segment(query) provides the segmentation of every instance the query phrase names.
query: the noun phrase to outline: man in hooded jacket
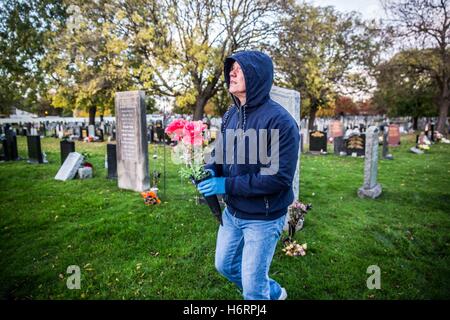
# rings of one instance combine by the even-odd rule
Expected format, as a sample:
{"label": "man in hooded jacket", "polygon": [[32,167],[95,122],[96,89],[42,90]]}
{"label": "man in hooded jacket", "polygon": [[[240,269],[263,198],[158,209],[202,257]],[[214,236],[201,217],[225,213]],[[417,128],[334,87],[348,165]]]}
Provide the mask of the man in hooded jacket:
{"label": "man in hooded jacket", "polygon": [[284,225],[288,206],[294,201],[292,183],[298,159],[299,137],[299,128],[292,116],[281,106],[270,98],[270,92],[273,80],[273,64],[270,57],[260,51],[244,51],[233,54],[224,61],[224,74],[226,83],[235,104],[226,112],[222,120],[222,144],[216,145],[215,156],[205,167],[214,177],[199,184],[197,189],[206,196],[217,194],[224,195],[226,207],[223,213],[223,224],[219,228],[216,247],[215,266],[220,273],[239,287],[243,292],[244,299],[253,300],[275,300],[286,299],[287,291],[268,275],[273,256]]}

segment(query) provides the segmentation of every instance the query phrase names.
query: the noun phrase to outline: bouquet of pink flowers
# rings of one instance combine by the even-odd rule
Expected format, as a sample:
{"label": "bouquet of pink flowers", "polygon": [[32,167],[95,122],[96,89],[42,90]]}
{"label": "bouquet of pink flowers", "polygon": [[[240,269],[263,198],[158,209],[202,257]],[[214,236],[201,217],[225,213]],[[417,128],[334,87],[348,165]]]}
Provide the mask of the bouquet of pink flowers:
{"label": "bouquet of pink flowers", "polygon": [[206,174],[203,169],[203,152],[204,134],[207,126],[200,121],[190,121],[182,119],[176,119],[168,125],[165,131],[170,137],[173,140],[178,142],[174,150],[177,157],[173,159],[185,165],[179,171],[181,177],[197,180],[203,178]]}
{"label": "bouquet of pink flowers", "polygon": [[[183,164],[179,172],[181,177],[190,179],[195,185],[203,181],[212,177],[210,172],[204,170],[204,156],[203,152],[204,136],[207,126],[200,121],[189,121],[182,119],[177,119],[168,125],[165,131],[172,139],[178,142],[173,151],[176,156],[171,158],[176,162]],[[204,196],[213,214],[222,225],[221,213],[222,214],[221,208],[216,194],[211,196]]]}

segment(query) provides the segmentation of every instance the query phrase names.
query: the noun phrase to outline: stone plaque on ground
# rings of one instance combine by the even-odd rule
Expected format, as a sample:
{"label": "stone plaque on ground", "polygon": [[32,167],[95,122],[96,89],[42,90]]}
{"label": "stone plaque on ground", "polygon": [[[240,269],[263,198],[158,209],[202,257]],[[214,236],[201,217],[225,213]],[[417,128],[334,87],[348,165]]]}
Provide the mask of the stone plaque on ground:
{"label": "stone plaque on ground", "polygon": [[351,135],[346,141],[346,147],[347,155],[351,155],[356,154],[356,156],[364,156],[365,154],[366,139],[365,134],[354,134],[356,135]]}
{"label": "stone plaque on ground", "polygon": [[342,122],[338,120],[333,120],[330,125],[330,136],[334,138],[338,137],[342,137],[344,134],[344,128]]}
{"label": "stone plaque on ground", "polygon": [[28,163],[43,163],[43,157],[41,147],[41,139],[39,135],[29,135],[28,137],[27,135],[28,156]]}
{"label": "stone plaque on ground", "polygon": [[129,91],[127,92],[117,92],[115,98],[115,111],[117,127],[117,162],[118,184],[119,188],[132,190],[140,192],[150,189],[150,183],[148,165],[148,150],[146,117],[145,94],[143,91]]}
{"label": "stone plaque on ground", "polygon": [[382,191],[381,185],[377,183],[378,161],[378,136],[379,130],[377,126],[372,126],[367,130],[366,137],[366,153],[365,157],[364,178],[364,183],[362,187],[358,191],[358,196],[362,198],[367,197],[374,199],[380,195]]}
{"label": "stone plaque on ground", "polygon": [[399,146],[400,144],[400,133],[399,126],[395,124],[391,124],[390,126],[389,124],[388,139],[388,145],[391,146]]}
{"label": "stone plaque on ground", "polygon": [[314,131],[310,132],[309,141],[310,142],[309,147],[310,152],[327,152],[327,135],[324,131]]}
{"label": "stone plaque on ground", "polygon": [[[273,85],[270,93],[271,99],[278,103],[286,109],[295,120],[300,130],[300,104],[301,100],[300,97],[300,93],[296,91],[275,86]],[[299,146],[298,160],[297,165],[296,171],[294,177],[293,186],[294,196],[295,200],[298,200],[300,189],[300,168],[301,152],[302,148]]]}
{"label": "stone plaque on ground", "polygon": [[80,154],[76,152],[71,152],[67,157],[63,164],[60,168],[56,176],[55,177],[56,180],[66,181],[74,178],[83,161],[83,156]]}

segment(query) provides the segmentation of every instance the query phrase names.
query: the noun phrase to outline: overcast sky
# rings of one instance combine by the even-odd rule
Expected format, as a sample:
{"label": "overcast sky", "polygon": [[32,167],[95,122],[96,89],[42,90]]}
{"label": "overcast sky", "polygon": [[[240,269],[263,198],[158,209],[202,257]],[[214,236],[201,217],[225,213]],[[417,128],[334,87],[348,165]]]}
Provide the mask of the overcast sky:
{"label": "overcast sky", "polygon": [[380,18],[384,17],[384,12],[381,4],[379,0],[308,0],[309,3],[320,6],[334,6],[337,10],[346,12],[353,11],[357,11],[361,13],[363,18],[367,19]]}

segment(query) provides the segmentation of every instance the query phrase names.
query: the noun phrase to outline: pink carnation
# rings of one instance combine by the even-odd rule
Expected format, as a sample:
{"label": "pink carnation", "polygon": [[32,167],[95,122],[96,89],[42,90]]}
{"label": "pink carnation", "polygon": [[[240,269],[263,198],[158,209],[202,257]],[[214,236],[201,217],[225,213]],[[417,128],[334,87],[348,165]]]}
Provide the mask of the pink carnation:
{"label": "pink carnation", "polygon": [[182,139],[183,133],[183,129],[185,125],[188,121],[187,121],[183,119],[178,119],[176,120],[175,120],[169,124],[165,131],[173,140],[179,141]]}

